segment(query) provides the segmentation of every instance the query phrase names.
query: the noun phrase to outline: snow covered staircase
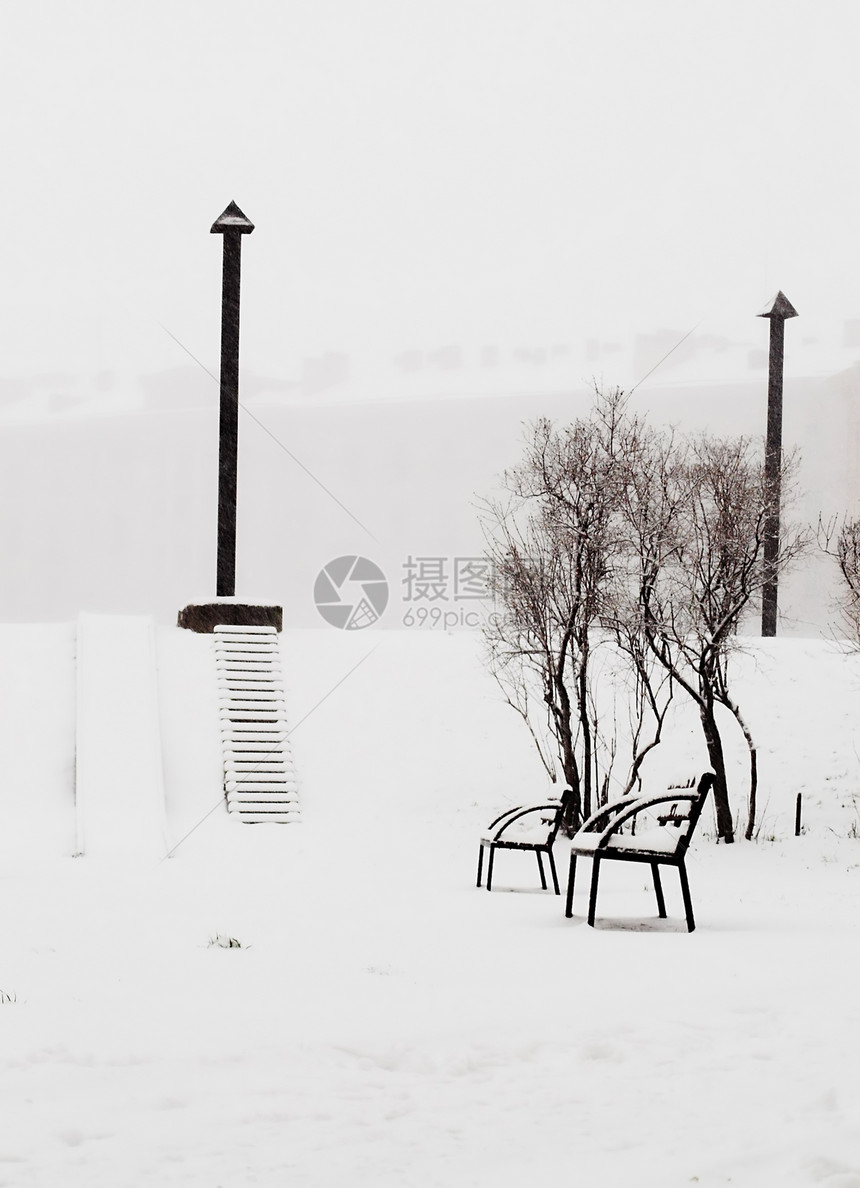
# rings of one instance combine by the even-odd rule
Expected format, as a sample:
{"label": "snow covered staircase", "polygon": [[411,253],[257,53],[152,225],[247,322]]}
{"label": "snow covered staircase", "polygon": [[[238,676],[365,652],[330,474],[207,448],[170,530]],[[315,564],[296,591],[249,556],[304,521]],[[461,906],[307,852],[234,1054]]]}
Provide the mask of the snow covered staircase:
{"label": "snow covered staircase", "polygon": [[300,821],[297,780],[289,744],[278,635],[274,627],[240,627],[220,625],[214,628],[215,652],[225,789],[228,811],[237,813],[245,823]]}

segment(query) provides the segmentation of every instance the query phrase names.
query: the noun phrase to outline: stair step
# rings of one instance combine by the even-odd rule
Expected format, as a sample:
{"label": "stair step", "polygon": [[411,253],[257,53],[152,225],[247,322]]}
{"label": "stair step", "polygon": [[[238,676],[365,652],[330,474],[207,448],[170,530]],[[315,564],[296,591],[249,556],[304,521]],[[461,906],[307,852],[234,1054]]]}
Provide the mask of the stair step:
{"label": "stair step", "polygon": [[272,709],[282,705],[286,708],[282,691],[274,689],[266,691],[259,689],[231,689],[219,696],[219,705],[221,709]]}
{"label": "stair step", "polygon": [[276,706],[266,709],[249,706],[229,706],[219,708],[219,716],[222,720],[249,721],[258,721],[268,723],[274,721],[281,721],[286,724],[285,712]]}
{"label": "stair step", "polygon": [[220,675],[230,672],[235,675],[241,675],[241,671],[253,665],[260,666],[266,669],[274,669],[281,670],[280,655],[266,656],[256,655],[251,659],[244,660],[235,658],[232,654],[223,654],[216,652],[216,667]]}
{"label": "stair step", "polygon": [[243,676],[241,679],[225,678],[218,679],[218,697],[224,697],[232,695],[246,695],[257,696],[278,695],[283,696],[282,681],[273,679],[268,681],[261,680],[255,677],[249,678]]}
{"label": "stair step", "polygon": [[224,718],[234,713],[239,714],[257,711],[266,714],[281,713],[285,718],[285,702],[277,700],[244,702],[245,701],[223,702],[218,706],[220,718]]}
{"label": "stair step", "polygon": [[278,628],[266,623],[255,626],[244,623],[240,624],[230,623],[217,623],[213,629],[217,636],[277,636]]}
{"label": "stair step", "polygon": [[292,770],[294,764],[285,757],[278,754],[268,756],[265,752],[244,757],[228,751],[225,755],[224,763],[226,769],[239,771],[248,770]]}
{"label": "stair step", "polygon": [[240,776],[236,779],[231,773],[225,780],[225,790],[229,793],[265,792],[275,794],[297,794],[299,786],[297,778],[293,776],[276,780],[254,778]]}
{"label": "stair step", "polygon": [[230,744],[230,749],[246,749],[250,751],[272,751],[280,744],[288,740],[288,731],[277,732],[251,731],[245,732],[224,730],[222,734],[222,745]]}
{"label": "stair step", "polygon": [[280,653],[274,653],[270,656],[261,653],[245,654],[216,654],[216,667],[220,679],[231,679],[235,676],[240,677],[249,670],[253,673],[255,669],[275,673],[279,678],[281,674]]}
{"label": "stair step", "polygon": [[241,782],[253,778],[262,781],[269,779],[296,779],[296,772],[284,764],[276,767],[250,763],[237,765],[229,762],[226,766],[226,778]]}
{"label": "stair step", "polygon": [[301,823],[301,817],[299,813],[286,813],[260,814],[245,812],[239,814],[242,824],[292,824]]}
{"label": "stair step", "polygon": [[227,794],[227,803],[233,806],[244,805],[258,805],[270,811],[280,806],[297,809],[299,802],[298,794],[294,792],[281,794],[276,796],[260,792],[254,792],[246,794],[241,794],[234,791]]}

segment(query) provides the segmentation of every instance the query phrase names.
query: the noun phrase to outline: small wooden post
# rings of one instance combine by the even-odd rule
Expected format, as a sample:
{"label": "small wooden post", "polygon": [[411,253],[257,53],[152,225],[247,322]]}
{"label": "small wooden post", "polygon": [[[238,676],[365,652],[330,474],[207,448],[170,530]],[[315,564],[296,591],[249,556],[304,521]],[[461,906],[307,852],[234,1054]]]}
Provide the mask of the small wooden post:
{"label": "small wooden post", "polygon": [[796,799],[795,828],[795,836],[800,836],[801,832],[801,819],[802,797],[801,793],[798,793]]}

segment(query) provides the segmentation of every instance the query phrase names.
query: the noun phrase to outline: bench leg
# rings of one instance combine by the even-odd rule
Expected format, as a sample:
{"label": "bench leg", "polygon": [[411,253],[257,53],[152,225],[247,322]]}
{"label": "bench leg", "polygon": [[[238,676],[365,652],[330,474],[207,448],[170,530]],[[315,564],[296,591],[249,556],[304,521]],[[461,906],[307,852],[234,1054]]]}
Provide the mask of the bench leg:
{"label": "bench leg", "polygon": [[593,858],[593,863],[591,887],[589,903],[588,918],[588,924],[593,927],[595,919],[596,906],[600,864],[600,859],[595,855]]}
{"label": "bench leg", "polygon": [[653,862],[651,865],[658,908],[658,916],[661,918],[666,918],[665,902],[662,887],[658,862]]}
{"label": "bench leg", "polygon": [[487,879],[486,888],[489,892],[491,889],[495,852],[495,846],[491,845],[490,847],[487,871]]}
{"label": "bench leg", "polygon": [[576,854],[572,853],[570,858],[566,899],[565,912],[566,919],[572,917],[572,908],[574,889],[576,866]]}
{"label": "bench leg", "polygon": [[695,929],[695,923],[688,881],[684,862],[683,859],[679,865],[679,874],[683,899],[685,910],[688,931],[691,932]]}
{"label": "bench leg", "polygon": [[484,850],[483,843],[479,847],[479,855],[477,873],[477,881],[476,885],[479,889],[482,884],[482,874]]}
{"label": "bench leg", "polygon": [[535,850],[540,876],[542,889],[547,891],[547,884],[542,859],[542,855],[540,850]]}
{"label": "bench leg", "polygon": [[550,849],[547,853],[554,887],[554,891],[557,896],[560,895],[560,889],[554,857],[552,850]]}

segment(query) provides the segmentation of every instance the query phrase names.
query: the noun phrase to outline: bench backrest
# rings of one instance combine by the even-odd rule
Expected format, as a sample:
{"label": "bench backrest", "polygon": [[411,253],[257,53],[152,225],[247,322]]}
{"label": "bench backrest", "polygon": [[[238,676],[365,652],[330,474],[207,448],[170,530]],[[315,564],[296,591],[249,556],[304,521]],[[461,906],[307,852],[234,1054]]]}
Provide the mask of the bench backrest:
{"label": "bench backrest", "polygon": [[567,788],[563,794],[559,803],[558,809],[553,818],[547,840],[547,845],[552,845],[564,820],[574,796],[573,789]]}
{"label": "bench backrest", "polygon": [[713,772],[707,771],[698,780],[694,777],[682,785],[668,785],[667,798],[676,790],[686,794],[684,799],[680,799],[675,804],[668,801],[665,807],[656,815],[660,825],[669,828],[677,828],[680,834],[676,849],[677,853],[683,854],[688,847],[702,812],[707,795],[713,785],[714,777]]}

